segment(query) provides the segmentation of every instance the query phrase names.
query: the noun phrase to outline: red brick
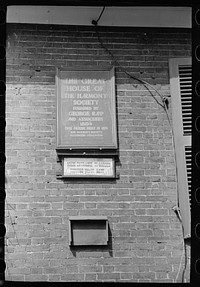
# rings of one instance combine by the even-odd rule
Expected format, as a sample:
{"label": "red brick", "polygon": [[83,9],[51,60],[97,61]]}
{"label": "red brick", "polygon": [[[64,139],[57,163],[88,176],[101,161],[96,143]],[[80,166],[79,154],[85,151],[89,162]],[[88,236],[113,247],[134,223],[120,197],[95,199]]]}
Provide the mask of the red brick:
{"label": "red brick", "polygon": [[36,275],[25,275],[25,281],[47,281],[48,277],[47,275],[42,275],[38,274]]}
{"label": "red brick", "polygon": [[43,273],[43,269],[41,268],[30,268],[30,273],[33,274],[42,274]]}
{"label": "red brick", "polygon": [[97,278],[101,280],[113,280],[113,279],[115,280],[120,279],[120,274],[118,273],[99,273],[98,275],[97,273]]}
{"label": "red brick", "polygon": [[105,265],[107,266],[103,266],[103,272],[106,273],[110,272],[114,272],[114,266],[109,266]]}
{"label": "red brick", "polygon": [[84,274],[76,274],[72,273],[74,274],[66,274],[61,276],[61,281],[76,281],[74,282],[79,281],[84,281]]}
{"label": "red brick", "polygon": [[[125,266],[121,265],[119,266],[115,266],[115,272],[121,272],[119,273],[124,272],[128,272],[130,273],[131,271],[131,274],[137,272],[138,272],[138,266],[134,265]],[[124,279],[123,277],[122,279]]]}
{"label": "red brick", "polygon": [[128,272],[130,273],[126,272],[124,273],[120,272],[120,275],[121,279],[126,280],[124,279],[128,280],[126,279],[132,279],[132,272]]}
{"label": "red brick", "polygon": [[95,281],[96,281],[97,275],[94,273],[86,273],[85,276],[85,280],[83,281],[90,281],[88,282]]}
{"label": "red brick", "polygon": [[[109,181],[91,180],[64,181],[56,178],[57,173],[62,173],[61,163],[57,162],[56,145],[56,100],[55,67],[81,65],[112,65],[110,55],[100,46],[93,27],[81,26],[14,24],[9,23],[7,33],[7,78],[6,115],[7,129],[6,142],[7,158],[6,167],[8,208],[6,212],[7,238],[7,263],[12,274],[7,273],[7,280],[36,281],[84,281],[157,282],[174,280],[178,270],[182,247],[179,243],[181,235],[180,225],[172,209],[176,201],[175,165],[171,133],[164,110],[160,108],[144,86],[140,83],[131,79],[116,65],[115,74],[119,146],[119,161],[115,164],[119,179]],[[191,33],[183,29],[162,29],[150,28],[146,29],[134,27],[99,27],[99,32],[106,47],[112,50],[116,58],[128,72],[151,83],[162,94],[170,96],[168,68],[169,57],[185,57],[191,53]],[[74,215],[95,216],[108,215],[110,245],[102,247],[69,248],[69,217]],[[15,274],[24,270],[26,274]],[[12,226],[10,216],[14,222]]]}
{"label": "red brick", "polygon": [[22,281],[23,282],[25,278],[25,275],[13,275],[7,274],[6,276],[7,280],[5,281]]}
{"label": "red brick", "polygon": [[8,272],[11,274],[15,274],[14,275],[18,274],[19,276],[19,274],[22,275],[26,275],[31,273],[29,268],[17,267],[13,268],[9,268]]}
{"label": "red brick", "polygon": [[52,282],[57,282],[61,281],[61,275],[53,274],[52,276],[50,273],[49,277],[49,281]]}
{"label": "red brick", "polygon": [[103,269],[102,266],[89,265],[87,266],[82,265],[80,266],[79,267],[79,272],[82,273],[86,273],[84,272],[91,273],[97,273],[102,272]]}
{"label": "red brick", "polygon": [[44,272],[42,273],[47,274],[62,274],[66,272],[66,268],[62,267],[47,267],[49,268],[44,268]]}

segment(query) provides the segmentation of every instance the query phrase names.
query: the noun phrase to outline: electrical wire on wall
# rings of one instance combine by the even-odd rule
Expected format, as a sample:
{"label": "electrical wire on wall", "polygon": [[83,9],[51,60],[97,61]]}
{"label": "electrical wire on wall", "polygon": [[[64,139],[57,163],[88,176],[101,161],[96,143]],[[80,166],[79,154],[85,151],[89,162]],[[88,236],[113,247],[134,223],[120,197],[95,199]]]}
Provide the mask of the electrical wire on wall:
{"label": "electrical wire on wall", "polygon": [[[114,63],[121,68],[122,71],[130,78],[139,82],[143,85],[144,85],[154,99],[157,103],[159,105],[166,111],[168,109],[168,105],[169,103],[167,98],[163,96],[150,84],[144,80],[140,79],[126,71],[126,70],[119,62],[115,57],[111,51],[105,46],[99,34],[98,27],[98,23],[105,9],[105,6],[104,6],[97,20],[92,20],[92,25],[96,26],[95,27],[95,31],[99,42],[102,48],[111,56],[113,63]],[[155,91],[157,95],[161,98],[161,101],[162,103],[159,102],[153,94],[151,90],[148,88],[150,88]],[[170,124],[171,125],[170,119],[168,114],[167,112],[167,117]]]}
{"label": "electrical wire on wall", "polygon": [[[172,133],[172,137],[174,154],[175,158],[176,178],[178,178],[177,167],[177,163],[175,149],[174,134],[173,130],[168,111],[169,106],[169,102],[167,98],[159,93],[152,85],[144,80],[140,79],[126,71],[126,70],[119,62],[115,57],[113,53],[105,46],[99,34],[98,27],[98,23],[102,16],[105,10],[105,6],[104,6],[97,20],[92,20],[92,24],[95,28],[96,36],[97,34],[98,41],[102,48],[109,54],[112,59],[113,63],[117,66],[120,67],[123,72],[130,78],[137,81],[143,85],[148,91],[152,97],[153,97],[157,104],[163,108],[166,114],[170,127]],[[173,209],[175,212],[181,223],[182,228],[183,240],[183,252],[180,262],[177,275],[175,281],[176,283],[181,269],[182,260],[183,258],[183,254],[184,254],[185,259],[184,268],[182,274],[182,278],[181,280],[183,284],[185,281],[184,277],[187,266],[187,254],[186,243],[184,239],[184,230],[183,226],[179,209],[178,184],[178,180],[176,180],[177,186],[177,205]],[[160,97],[161,102],[157,100],[157,99],[153,93],[152,90]],[[151,91],[150,88],[152,89]]]}
{"label": "electrical wire on wall", "polygon": [[[15,224],[15,223],[13,219],[9,210],[11,208],[12,210],[16,210],[12,207],[12,205],[8,203],[7,199],[5,199],[6,205],[7,206],[6,210],[8,214],[8,216],[10,219],[10,223],[12,227],[13,231],[14,234],[17,242],[17,245],[20,246],[19,240],[17,234],[17,233],[14,226]],[[4,243],[7,253],[9,253],[8,246],[8,242],[10,246],[15,246],[12,242],[7,236],[6,234],[5,239],[6,240],[5,245]],[[7,264],[6,268],[8,276],[11,276],[9,269],[9,265]],[[9,262],[9,259],[6,259],[7,263]]]}

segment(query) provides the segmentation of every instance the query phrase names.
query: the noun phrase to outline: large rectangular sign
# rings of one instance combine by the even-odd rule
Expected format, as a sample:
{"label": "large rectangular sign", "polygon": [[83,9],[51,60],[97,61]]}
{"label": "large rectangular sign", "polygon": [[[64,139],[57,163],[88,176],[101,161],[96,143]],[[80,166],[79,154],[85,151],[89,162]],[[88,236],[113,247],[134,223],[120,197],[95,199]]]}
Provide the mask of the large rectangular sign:
{"label": "large rectangular sign", "polygon": [[115,169],[114,160],[111,158],[78,158],[74,157],[70,158],[66,157],[63,160],[63,176],[66,177],[101,177],[105,178],[109,177],[111,178],[115,177]]}
{"label": "large rectangular sign", "polygon": [[110,70],[99,68],[85,68],[57,69],[57,149],[65,149],[82,148],[86,149],[93,148],[117,148],[116,121],[115,83],[114,78],[114,67]]}

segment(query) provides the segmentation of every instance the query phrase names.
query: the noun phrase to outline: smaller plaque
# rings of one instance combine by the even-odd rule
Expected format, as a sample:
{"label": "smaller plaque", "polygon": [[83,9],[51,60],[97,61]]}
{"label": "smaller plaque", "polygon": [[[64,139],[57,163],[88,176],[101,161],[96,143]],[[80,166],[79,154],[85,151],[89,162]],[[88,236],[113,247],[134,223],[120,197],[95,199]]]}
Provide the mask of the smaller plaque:
{"label": "smaller plaque", "polygon": [[115,177],[115,173],[114,162],[113,158],[87,158],[65,157],[63,160],[63,176],[66,177],[92,177],[97,178],[95,177],[109,178],[113,178]]}

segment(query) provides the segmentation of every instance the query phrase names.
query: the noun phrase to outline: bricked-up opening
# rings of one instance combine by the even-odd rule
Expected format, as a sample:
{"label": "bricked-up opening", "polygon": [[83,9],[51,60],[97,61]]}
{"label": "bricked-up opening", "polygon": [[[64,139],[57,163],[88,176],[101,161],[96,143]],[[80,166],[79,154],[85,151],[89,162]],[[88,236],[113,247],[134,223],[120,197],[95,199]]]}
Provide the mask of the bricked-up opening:
{"label": "bricked-up opening", "polygon": [[107,245],[108,243],[108,222],[107,217],[86,217],[82,217],[78,216],[80,217],[69,217],[69,230],[70,234],[69,239],[69,245],[74,246],[90,246]]}

